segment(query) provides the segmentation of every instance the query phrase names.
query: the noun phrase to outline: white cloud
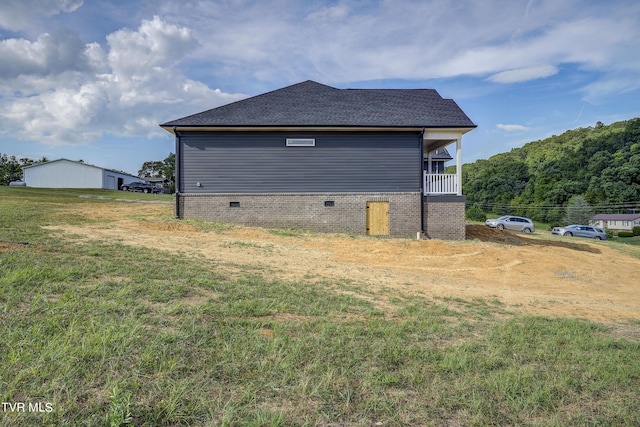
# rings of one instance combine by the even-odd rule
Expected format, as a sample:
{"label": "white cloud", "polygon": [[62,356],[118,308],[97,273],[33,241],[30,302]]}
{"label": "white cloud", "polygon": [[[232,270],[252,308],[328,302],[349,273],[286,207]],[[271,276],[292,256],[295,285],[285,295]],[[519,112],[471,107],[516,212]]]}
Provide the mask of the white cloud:
{"label": "white cloud", "polygon": [[62,12],[69,13],[74,11],[83,5],[83,0],[3,0],[0,4],[0,27],[14,31],[22,30],[32,25],[37,18],[55,15]]}
{"label": "white cloud", "polygon": [[[593,5],[582,7],[574,1],[547,0],[516,2],[462,0],[456,4],[441,0],[422,1],[406,0],[365,2],[344,0],[329,4],[288,0],[203,2],[194,0],[167,1],[158,5],[158,14],[183,29],[188,28],[201,45],[200,49],[191,51],[191,61],[215,63],[212,72],[218,75],[250,75],[270,79],[275,75],[288,76],[293,80],[322,76],[337,81],[395,78],[422,79],[468,75],[508,77],[518,70],[533,70],[545,63],[548,70],[569,63],[602,69],[612,64],[614,58],[629,57],[639,34],[638,9],[632,1],[617,8]],[[156,30],[151,20],[138,34],[142,38]]]}
{"label": "white cloud", "polygon": [[[535,30],[507,43],[491,42],[475,48],[465,49],[451,58],[443,60],[440,69],[444,75],[447,71],[452,75],[482,75],[487,73],[494,74],[499,81],[506,82],[510,79],[517,82],[526,77],[536,78],[552,75],[561,64],[576,64],[587,69],[605,71],[621,62],[628,62],[624,57],[631,54],[631,42],[640,35],[637,19],[619,21],[609,18],[596,19],[569,20],[548,26],[539,25]],[[606,34],[599,37],[599,33]]]}
{"label": "white cloud", "polygon": [[194,112],[239,99],[244,95],[223,93],[186,77],[176,66],[183,55],[195,47],[196,43],[187,29],[167,24],[157,17],[143,21],[137,31],[121,30],[108,36],[109,49],[106,53],[100,46],[94,43],[78,47],[76,41],[68,42],[68,38],[57,43],[50,42],[48,35],[43,35],[35,42],[19,39],[6,40],[2,43],[6,53],[16,52],[22,48],[28,53],[23,61],[12,67],[0,67],[7,77],[0,85],[5,95],[0,104],[0,115],[4,123],[3,132],[22,139],[39,141],[50,145],[83,144],[99,139],[105,133],[121,136],[150,136],[164,133],[157,124]]}
{"label": "white cloud", "polygon": [[637,73],[621,72],[622,73],[617,73],[608,79],[591,83],[585,86],[581,91],[584,95],[584,99],[588,102],[594,104],[598,104],[611,98],[611,94],[625,94],[640,90],[640,80]]}
{"label": "white cloud", "polygon": [[138,30],[134,31],[127,29],[120,30],[107,36],[107,40],[110,48],[108,56],[109,64],[117,75],[131,77],[137,74],[146,74],[149,70],[157,67],[164,68],[174,66],[181,60],[185,53],[193,49],[197,45],[188,29],[166,24],[158,16],[154,16],[152,20],[144,20]]}
{"label": "white cloud", "polygon": [[347,5],[342,4],[328,7],[324,7],[310,13],[305,19],[309,22],[329,23],[344,20],[349,15],[350,9]]}
{"label": "white cloud", "polygon": [[540,66],[536,66],[504,71],[493,75],[488,78],[488,80],[497,83],[514,83],[523,82],[548,77],[558,73],[557,67],[550,65],[542,65]]}
{"label": "white cloud", "polygon": [[467,76],[487,78],[503,83],[515,83],[556,75],[568,64],[579,69],[608,72],[636,57],[636,41],[640,36],[640,7],[629,0],[615,8],[594,3],[586,7],[575,1],[544,0],[523,2],[483,1],[464,0],[454,4],[443,0],[420,1],[406,0],[363,2],[343,0],[331,5],[285,0],[273,0],[268,2],[236,1],[209,3],[188,0],[179,3],[167,1],[159,12],[190,29],[201,44],[188,58],[195,63],[213,62],[215,76],[221,78],[255,78],[273,83],[274,79],[287,83],[313,78],[327,83],[384,79],[410,79],[421,80]]}
{"label": "white cloud", "polygon": [[525,131],[529,130],[529,128],[521,125],[515,124],[497,124],[496,127],[507,132],[512,132]]}
{"label": "white cloud", "polygon": [[21,75],[37,75],[41,76],[54,75],[71,70],[82,71],[90,68],[89,59],[86,55],[86,50],[92,48],[85,45],[75,33],[63,30],[53,34],[43,34],[34,42],[23,39],[8,39],[0,41],[0,77],[5,79],[17,77]]}

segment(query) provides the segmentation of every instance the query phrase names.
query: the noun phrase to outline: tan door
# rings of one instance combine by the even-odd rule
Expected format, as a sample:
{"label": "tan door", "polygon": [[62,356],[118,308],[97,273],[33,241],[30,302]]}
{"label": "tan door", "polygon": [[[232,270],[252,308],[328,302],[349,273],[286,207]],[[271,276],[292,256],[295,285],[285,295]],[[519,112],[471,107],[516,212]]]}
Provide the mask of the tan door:
{"label": "tan door", "polygon": [[389,202],[367,202],[366,226],[368,235],[389,235],[390,231],[389,208]]}

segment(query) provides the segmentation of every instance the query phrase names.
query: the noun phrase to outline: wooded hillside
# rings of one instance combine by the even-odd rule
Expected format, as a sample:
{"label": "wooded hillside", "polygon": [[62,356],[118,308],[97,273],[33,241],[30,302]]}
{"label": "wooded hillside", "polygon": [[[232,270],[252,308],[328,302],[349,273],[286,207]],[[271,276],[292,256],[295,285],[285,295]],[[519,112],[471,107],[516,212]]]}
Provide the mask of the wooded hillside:
{"label": "wooded hillside", "polygon": [[640,117],[606,126],[599,122],[593,127],[571,130],[559,135],[529,143],[522,147],[462,166],[463,190],[469,206],[478,205],[486,212],[517,214],[524,215],[539,221],[556,222],[565,214],[564,206],[573,195],[581,195],[598,211],[613,212],[626,206],[640,203]]}

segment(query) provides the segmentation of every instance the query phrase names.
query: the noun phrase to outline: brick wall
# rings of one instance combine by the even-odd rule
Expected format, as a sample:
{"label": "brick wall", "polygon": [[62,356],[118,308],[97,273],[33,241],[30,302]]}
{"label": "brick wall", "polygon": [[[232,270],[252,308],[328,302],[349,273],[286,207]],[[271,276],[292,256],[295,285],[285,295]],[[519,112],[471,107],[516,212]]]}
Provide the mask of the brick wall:
{"label": "brick wall", "polygon": [[434,239],[451,240],[464,240],[466,236],[465,229],[465,196],[426,196],[424,206],[425,237]]}
{"label": "brick wall", "polygon": [[[299,228],[322,232],[342,232],[360,234],[366,234],[366,202],[371,201],[389,201],[390,236],[415,237],[417,232],[421,230],[421,193],[312,193],[294,194],[272,193],[250,194],[177,194],[177,206],[179,210],[179,217],[184,218],[236,223],[244,225],[266,227]],[[333,202],[333,206],[326,206],[324,202]]]}

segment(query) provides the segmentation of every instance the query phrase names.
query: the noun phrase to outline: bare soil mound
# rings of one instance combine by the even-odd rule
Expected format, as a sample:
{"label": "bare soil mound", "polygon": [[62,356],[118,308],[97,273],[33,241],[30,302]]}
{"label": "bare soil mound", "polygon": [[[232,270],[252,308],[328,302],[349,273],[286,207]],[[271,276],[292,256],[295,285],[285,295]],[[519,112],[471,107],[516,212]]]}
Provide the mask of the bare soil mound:
{"label": "bare soil mound", "polygon": [[505,230],[500,230],[482,225],[466,225],[466,239],[477,239],[486,242],[500,243],[518,246],[529,245],[534,245],[552,247],[561,247],[576,250],[596,253],[600,253],[599,249],[590,245],[571,242],[555,241],[544,239],[527,238],[510,232]]}

